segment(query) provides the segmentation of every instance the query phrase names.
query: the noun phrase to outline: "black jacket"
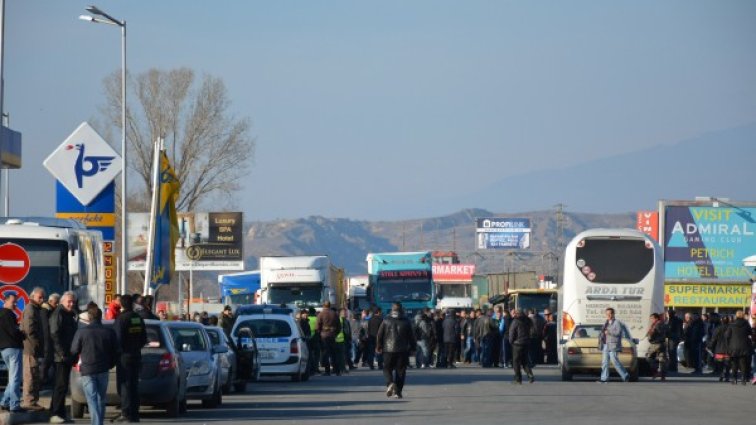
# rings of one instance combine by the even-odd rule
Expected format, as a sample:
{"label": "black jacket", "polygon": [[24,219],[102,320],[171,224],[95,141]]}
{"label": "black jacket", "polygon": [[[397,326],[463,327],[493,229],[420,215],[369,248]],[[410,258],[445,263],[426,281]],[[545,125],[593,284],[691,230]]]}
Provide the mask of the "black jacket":
{"label": "black jacket", "polygon": [[[235,317],[233,315],[229,316],[224,315],[226,314],[221,314],[220,323],[221,328],[223,329],[226,334],[226,335],[230,337],[235,321]],[[308,327],[308,332],[309,330],[309,325]]]}
{"label": "black jacket", "polygon": [[708,344],[708,348],[715,354],[728,354],[729,352],[728,342],[725,337],[725,333],[730,324],[724,325],[724,324],[717,327],[714,331],[711,339]]}
{"label": "black jacket", "polygon": [[20,330],[17,323],[17,318],[15,314],[12,310],[5,308],[0,308],[0,349],[13,348],[22,349],[24,336]]}
{"label": "black jacket", "polygon": [[420,340],[424,341],[429,345],[435,343],[436,337],[434,325],[431,319],[425,315],[423,315],[420,321],[416,325],[415,330],[415,334],[416,340]]}
{"label": "black jacket", "polygon": [[74,337],[71,348],[72,356],[80,355],[81,364],[80,369],[81,375],[90,375],[108,372],[111,368],[115,366],[118,353],[118,343],[115,330],[104,327],[101,322],[94,322],[79,330]]}
{"label": "black jacket", "polygon": [[730,357],[752,356],[752,346],[750,338],[752,330],[748,322],[742,318],[736,319],[730,324],[725,332],[725,338],[727,339]]}
{"label": "black jacket", "polygon": [[374,314],[369,320],[367,326],[368,336],[376,338],[380,326],[384,319],[382,315],[381,316]]}
{"label": "black jacket", "polygon": [[78,327],[77,320],[77,314],[73,310],[68,312],[60,305],[53,310],[49,320],[49,326],[52,344],[54,352],[54,362],[68,362],[72,361],[71,356],[71,345]]}
{"label": "black jacket", "polygon": [[700,319],[694,319],[684,328],[683,333],[683,337],[685,344],[686,349],[691,349],[695,348],[700,347],[703,341],[704,331],[704,322]]}
{"label": "black jacket", "polygon": [[412,325],[409,320],[402,313],[392,312],[381,324],[378,330],[376,347],[380,352],[395,353],[403,353],[415,351],[416,347],[416,340],[412,329]]}
{"label": "black jacket", "polygon": [[531,335],[533,324],[532,320],[529,318],[521,315],[520,317],[513,319],[510,327],[509,338],[510,343],[514,345],[528,345],[531,340]]}
{"label": "black jacket", "polygon": [[459,340],[460,331],[458,321],[451,315],[447,315],[442,324],[443,332],[443,339],[445,343],[453,343]]}
{"label": "black jacket", "polygon": [[141,349],[147,343],[146,332],[144,321],[139,315],[133,311],[128,311],[121,313],[115,321],[113,327],[117,337],[119,350],[122,355],[130,355],[134,357],[141,357]]}
{"label": "black jacket", "polygon": [[491,335],[494,331],[498,331],[494,324],[492,320],[487,314],[483,314],[475,320],[473,327],[473,335],[475,340],[478,341]]}

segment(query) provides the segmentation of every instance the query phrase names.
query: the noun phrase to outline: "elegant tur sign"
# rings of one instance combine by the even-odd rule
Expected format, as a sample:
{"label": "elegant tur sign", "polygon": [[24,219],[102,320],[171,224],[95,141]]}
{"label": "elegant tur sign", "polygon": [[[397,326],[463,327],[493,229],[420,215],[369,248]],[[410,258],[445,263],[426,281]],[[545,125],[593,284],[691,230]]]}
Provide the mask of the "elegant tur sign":
{"label": "elegant tur sign", "polygon": [[84,122],[43,162],[46,169],[83,205],[89,205],[95,197],[100,194],[105,187],[112,182],[122,169],[120,157],[112,148],[88,123]]}

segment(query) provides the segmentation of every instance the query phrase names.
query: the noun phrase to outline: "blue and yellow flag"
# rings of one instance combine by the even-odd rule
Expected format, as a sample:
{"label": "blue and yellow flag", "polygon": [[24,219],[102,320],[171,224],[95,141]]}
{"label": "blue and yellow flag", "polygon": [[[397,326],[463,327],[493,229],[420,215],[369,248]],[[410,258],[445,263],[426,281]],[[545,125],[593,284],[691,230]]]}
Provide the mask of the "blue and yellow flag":
{"label": "blue and yellow flag", "polygon": [[153,289],[162,284],[169,284],[175,267],[175,249],[179,236],[179,230],[175,203],[179,195],[180,185],[178,179],[169,162],[167,155],[163,149],[160,156],[160,183],[155,190],[159,190],[158,199],[158,206],[156,210],[154,244],[154,251],[150,284]]}

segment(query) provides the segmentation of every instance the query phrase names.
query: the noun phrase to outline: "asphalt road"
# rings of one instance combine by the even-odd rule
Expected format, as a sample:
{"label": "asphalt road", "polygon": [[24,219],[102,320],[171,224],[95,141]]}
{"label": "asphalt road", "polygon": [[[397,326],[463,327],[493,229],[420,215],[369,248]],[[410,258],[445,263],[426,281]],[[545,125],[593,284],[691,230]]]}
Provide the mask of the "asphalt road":
{"label": "asphalt road", "polygon": [[556,367],[537,367],[535,384],[511,385],[512,371],[508,369],[483,369],[475,367],[461,367],[457,369],[413,369],[409,371],[403,400],[389,399],[385,396],[383,376],[378,372],[360,369],[346,376],[316,377],[305,383],[294,383],[286,379],[265,379],[261,382],[249,384],[248,393],[225,395],[222,407],[215,409],[202,409],[197,402],[190,402],[189,412],[179,420],[167,420],[158,412],[143,411],[142,423],[161,423],[170,422],[207,424],[211,423],[298,424],[548,424],[685,424],[753,424],[756,417],[756,386],[745,386],[720,383],[710,376],[693,376],[683,373],[663,383],[642,377],[639,383],[623,383],[616,381],[606,384],[595,383],[594,377],[576,378],[576,382],[561,382]]}

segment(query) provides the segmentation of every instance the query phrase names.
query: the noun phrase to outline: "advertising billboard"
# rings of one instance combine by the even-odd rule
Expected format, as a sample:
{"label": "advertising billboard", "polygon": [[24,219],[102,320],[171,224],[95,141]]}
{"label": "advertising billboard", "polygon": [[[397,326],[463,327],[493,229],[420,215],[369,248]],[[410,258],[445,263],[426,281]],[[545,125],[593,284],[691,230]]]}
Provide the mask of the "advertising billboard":
{"label": "advertising billboard", "polygon": [[433,281],[438,283],[449,282],[471,282],[475,273],[475,264],[450,264],[434,263],[432,266]]}
{"label": "advertising billboard", "polygon": [[[175,261],[177,271],[221,271],[244,270],[243,241],[243,221],[241,212],[215,212],[213,213],[178,213],[180,236],[176,246]],[[147,251],[149,228],[149,213],[130,213],[128,223],[129,230],[128,253],[130,271],[144,271]]]}
{"label": "advertising billboard", "polygon": [[526,218],[476,218],[476,249],[529,249],[531,232],[530,219]]}
{"label": "advertising billboard", "polygon": [[748,282],[750,277],[749,272],[743,264],[744,259],[756,253],[756,207],[744,208],[733,206],[708,207],[694,206],[668,205],[663,207],[664,221],[664,247],[665,277],[666,281]]}
{"label": "advertising billboard", "polygon": [[747,284],[667,284],[665,287],[665,293],[664,298],[665,306],[682,307],[703,307],[736,308],[740,309],[751,304],[751,285]]}
{"label": "advertising billboard", "polygon": [[648,235],[652,238],[658,242],[659,240],[659,213],[656,211],[638,211],[636,217],[637,215],[636,224],[636,229]]}

